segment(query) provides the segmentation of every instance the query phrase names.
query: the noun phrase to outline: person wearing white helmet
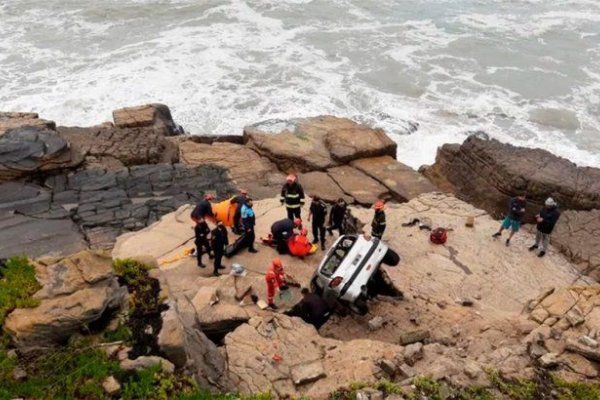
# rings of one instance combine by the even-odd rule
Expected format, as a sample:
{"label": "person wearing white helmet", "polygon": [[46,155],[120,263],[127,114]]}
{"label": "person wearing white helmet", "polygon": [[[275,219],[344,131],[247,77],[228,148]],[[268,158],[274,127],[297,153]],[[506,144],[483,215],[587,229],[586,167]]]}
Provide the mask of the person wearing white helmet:
{"label": "person wearing white helmet", "polygon": [[535,244],[529,247],[529,251],[533,251],[539,249],[538,257],[542,257],[546,254],[550,240],[550,236],[558,219],[561,215],[556,202],[551,196],[545,200],[544,206],[536,216],[537,228]]}

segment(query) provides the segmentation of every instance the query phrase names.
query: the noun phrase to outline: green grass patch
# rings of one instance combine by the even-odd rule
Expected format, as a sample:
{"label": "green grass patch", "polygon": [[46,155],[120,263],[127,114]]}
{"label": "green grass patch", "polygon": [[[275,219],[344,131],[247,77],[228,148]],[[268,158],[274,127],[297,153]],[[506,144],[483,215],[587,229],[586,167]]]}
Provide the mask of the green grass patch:
{"label": "green grass patch", "polygon": [[14,308],[28,308],[35,307],[39,304],[39,300],[32,298],[32,295],[41,288],[35,277],[35,269],[26,257],[14,257],[9,259],[2,265],[0,265],[0,276],[3,276],[0,280],[0,325],[3,325],[6,317]]}

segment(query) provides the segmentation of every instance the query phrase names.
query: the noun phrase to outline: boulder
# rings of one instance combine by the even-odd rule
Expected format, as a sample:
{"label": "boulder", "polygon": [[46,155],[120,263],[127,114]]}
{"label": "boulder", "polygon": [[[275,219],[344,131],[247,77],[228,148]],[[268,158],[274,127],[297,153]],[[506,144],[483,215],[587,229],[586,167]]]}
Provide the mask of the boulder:
{"label": "boulder", "polygon": [[171,307],[162,314],[162,326],[157,339],[161,351],[165,354],[166,358],[170,361],[177,367],[182,367],[186,365],[187,359],[186,351],[185,334],[183,326],[175,309]]}
{"label": "boulder", "polygon": [[110,396],[116,396],[120,393],[121,389],[121,386],[114,376],[109,376],[102,382],[102,386],[105,392]]}
{"label": "boulder", "polygon": [[133,360],[127,359],[121,361],[120,365],[123,370],[128,371],[138,371],[159,365],[160,365],[163,372],[167,374],[171,374],[175,371],[175,367],[172,363],[165,359],[161,357],[157,356],[141,356]]}
{"label": "boulder", "polygon": [[14,180],[35,173],[49,173],[76,167],[83,161],[82,156],[77,152],[72,150],[67,141],[59,136],[54,131],[37,127],[20,127],[0,135],[0,183],[5,181]]}
{"label": "boulder", "polygon": [[44,260],[35,263],[36,273],[43,287],[33,296],[42,300],[36,308],[16,309],[9,314],[3,328],[12,338],[18,349],[22,351],[51,347],[61,344],[76,332],[102,317],[107,310],[119,307],[127,296],[126,288],[119,286],[111,267],[112,258],[85,251],[68,257],[56,260],[49,260],[54,262],[46,264]]}
{"label": "boulder", "polygon": [[170,110],[167,105],[159,104],[148,104],[146,105],[122,108],[113,111],[113,118],[115,126],[119,128],[126,128],[155,127],[165,129],[167,136],[182,134],[182,128],[173,121]]}
{"label": "boulder", "polygon": [[366,158],[356,160],[351,162],[351,166],[363,172],[386,187],[390,192],[393,198],[400,202],[406,202],[424,193],[436,191],[437,189],[429,180],[419,173],[411,168],[395,160],[395,158],[388,156],[380,156],[382,157]]}
{"label": "boulder", "polygon": [[55,125],[54,121],[40,119],[37,113],[11,112],[0,112],[0,135],[1,135],[13,129],[25,127],[30,127],[37,128],[41,130],[55,130]]}
{"label": "boulder", "polygon": [[378,199],[390,199],[389,190],[378,182],[357,169],[350,166],[339,166],[341,167],[330,168],[327,172],[332,179],[337,183],[344,193],[354,198],[359,205],[370,206]]}
{"label": "boulder", "polygon": [[348,204],[355,202],[353,198],[345,193],[335,181],[326,172],[316,171],[299,174],[299,181],[302,185],[306,195],[308,196],[317,195],[326,202],[331,203],[335,202],[340,198],[344,198]]}
{"label": "boulder", "polygon": [[282,171],[307,172],[317,170],[323,171],[328,168],[349,162],[359,158],[387,155],[395,157],[396,149],[396,144],[388,138],[382,130],[370,128],[347,119],[330,116],[320,116],[319,117],[285,120],[269,120],[244,128],[244,136],[246,144],[276,164]]}
{"label": "boulder", "polygon": [[285,178],[277,169],[275,165],[265,157],[260,156],[257,152],[243,145],[224,142],[217,142],[212,144],[203,144],[189,140],[180,144],[180,160],[188,166],[215,165],[227,170],[228,176],[237,187],[247,189],[252,197],[256,199],[267,197],[271,197],[278,192]]}
{"label": "boulder", "polygon": [[526,221],[533,221],[533,216],[538,213],[545,199],[552,195],[562,209],[585,210],[600,209],[600,168],[579,167],[566,159],[554,155],[544,150],[517,147],[494,140],[488,140],[475,136],[469,136],[462,145],[454,144],[446,144],[438,149],[435,165],[423,168],[424,175],[440,188],[453,192],[460,198],[484,210],[497,217],[507,212],[509,198],[524,192],[530,201],[527,208]]}
{"label": "boulder", "polygon": [[336,389],[347,386],[354,382],[375,383],[378,379],[374,372],[379,370],[378,363],[382,358],[393,358],[400,353],[401,348],[387,343],[368,340],[357,340],[346,342],[322,338],[313,327],[294,317],[288,317],[282,314],[275,314],[267,317],[253,317],[248,324],[243,324],[232,333],[226,336],[224,349],[229,363],[229,370],[241,393],[271,392],[278,397],[292,397],[325,398]]}
{"label": "boulder", "polygon": [[574,262],[580,272],[600,281],[600,246],[597,245],[600,243],[600,209],[588,211],[580,211],[568,210],[563,212],[557,224],[551,237],[552,244],[557,247]]}

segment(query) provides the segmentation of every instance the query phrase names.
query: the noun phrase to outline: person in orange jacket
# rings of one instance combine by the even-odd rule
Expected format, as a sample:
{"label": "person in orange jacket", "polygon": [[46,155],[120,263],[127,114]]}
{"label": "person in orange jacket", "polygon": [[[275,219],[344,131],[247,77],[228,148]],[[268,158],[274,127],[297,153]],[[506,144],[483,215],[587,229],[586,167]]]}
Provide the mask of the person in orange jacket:
{"label": "person in orange jacket", "polygon": [[285,274],[282,262],[280,258],[274,258],[265,276],[267,287],[267,299],[268,307],[274,310],[278,308],[274,303],[274,298],[276,289],[284,290],[286,289]]}

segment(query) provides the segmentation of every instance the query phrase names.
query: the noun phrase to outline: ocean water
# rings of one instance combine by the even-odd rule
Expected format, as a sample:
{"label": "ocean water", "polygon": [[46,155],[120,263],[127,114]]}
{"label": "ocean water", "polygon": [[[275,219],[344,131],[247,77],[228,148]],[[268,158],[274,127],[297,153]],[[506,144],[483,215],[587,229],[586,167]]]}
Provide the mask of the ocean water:
{"label": "ocean water", "polygon": [[189,0],[0,0],[0,110],[34,112],[65,125],[92,125],[110,119],[113,108],[159,101],[170,105],[175,119],[193,134],[241,134],[243,126],[264,120],[329,114],[344,116],[384,129],[399,143],[398,158],[414,167],[434,161],[436,147],[446,142],[460,142],[472,131],[483,131],[502,141],[525,146],[544,148],[582,165],[600,167],[600,0],[591,0]]}

